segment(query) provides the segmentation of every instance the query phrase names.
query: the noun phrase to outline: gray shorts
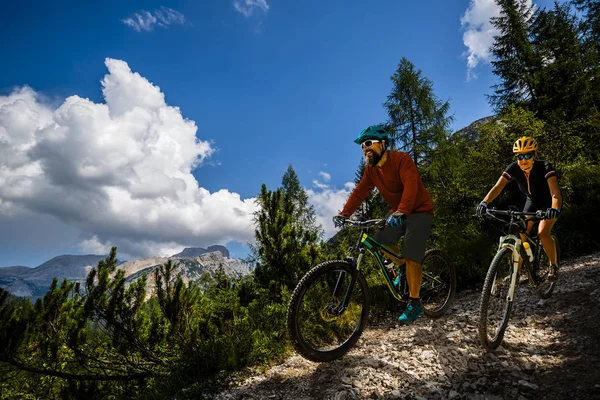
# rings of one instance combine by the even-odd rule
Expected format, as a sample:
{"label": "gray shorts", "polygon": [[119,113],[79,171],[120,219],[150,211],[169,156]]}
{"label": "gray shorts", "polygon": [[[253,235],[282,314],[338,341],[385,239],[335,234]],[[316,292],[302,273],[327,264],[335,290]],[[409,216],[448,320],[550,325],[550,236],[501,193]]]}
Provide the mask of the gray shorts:
{"label": "gray shorts", "polygon": [[393,227],[387,226],[375,233],[374,239],[385,245],[394,245],[404,234],[403,256],[421,264],[424,257],[426,249],[426,242],[431,233],[432,227],[433,215],[425,213],[416,213],[406,217],[403,225],[398,225]]}

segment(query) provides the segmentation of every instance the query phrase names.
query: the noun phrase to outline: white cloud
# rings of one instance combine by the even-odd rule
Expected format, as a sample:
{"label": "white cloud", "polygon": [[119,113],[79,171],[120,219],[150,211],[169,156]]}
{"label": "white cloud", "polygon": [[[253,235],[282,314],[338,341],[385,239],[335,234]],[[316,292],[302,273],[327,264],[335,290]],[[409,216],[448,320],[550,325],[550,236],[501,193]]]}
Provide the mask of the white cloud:
{"label": "white cloud", "polygon": [[313,180],[313,185],[318,188],[321,189],[326,189],[330,187],[326,184],[322,183],[317,180]]}
{"label": "white cloud", "polygon": [[[499,31],[491,24],[491,18],[500,16],[501,9],[495,0],[470,0],[469,7],[461,18],[461,26],[463,30],[463,42],[468,49],[465,53],[467,57],[467,80],[477,78],[474,69],[481,63],[490,63],[491,59],[491,54],[490,50]],[[525,5],[529,8],[535,9],[532,0],[527,0]]]}
{"label": "white cloud", "polygon": [[331,175],[328,173],[321,171],[320,170],[319,175],[325,182],[329,182],[331,179]]}
{"label": "white cloud", "polygon": [[479,63],[489,63],[491,55],[490,49],[494,42],[494,38],[499,32],[491,23],[490,18],[500,16],[500,8],[494,0],[471,0],[468,8],[465,13],[461,18],[461,25],[464,31],[463,36],[463,41],[468,50],[466,51],[467,57],[467,79],[476,78],[474,70]]}
{"label": "white cloud", "polygon": [[129,26],[138,32],[145,31],[152,31],[155,26],[165,28],[173,24],[178,24],[182,25],[186,23],[184,15],[176,10],[162,6],[159,10],[155,10],[153,13],[143,10],[134,14],[130,17],[122,20],[123,23]]}
{"label": "white cloud", "polygon": [[266,0],[234,0],[233,4],[236,10],[242,14],[246,17],[250,17],[254,12],[255,10],[259,9],[266,13],[270,7]]}
{"label": "white cloud", "polygon": [[23,87],[6,96],[0,96],[0,214],[18,214],[20,209],[52,216],[80,230],[84,235],[80,248],[95,250],[115,245],[129,257],[166,254],[174,249],[178,251],[185,246],[205,246],[224,243],[233,240],[243,243],[253,241],[252,213],[257,209],[254,199],[241,199],[238,194],[223,190],[212,193],[201,187],[192,174],[194,169],[204,164],[215,151],[210,142],[196,138],[197,127],[194,122],[182,116],[179,108],[167,105],[161,89],[130,69],[125,61],[106,59],[105,63],[109,71],[102,81],[104,103],[96,103],[73,94],[56,109],[44,104],[37,93],[29,87]]}
{"label": "white cloud", "polygon": [[309,203],[314,206],[317,219],[317,223],[323,227],[325,240],[331,237],[339,230],[333,227],[332,217],[340,212],[354,187],[354,183],[349,182],[344,185],[344,189],[331,189],[327,187],[323,188],[319,187],[320,190],[307,189],[307,193],[309,197]]}

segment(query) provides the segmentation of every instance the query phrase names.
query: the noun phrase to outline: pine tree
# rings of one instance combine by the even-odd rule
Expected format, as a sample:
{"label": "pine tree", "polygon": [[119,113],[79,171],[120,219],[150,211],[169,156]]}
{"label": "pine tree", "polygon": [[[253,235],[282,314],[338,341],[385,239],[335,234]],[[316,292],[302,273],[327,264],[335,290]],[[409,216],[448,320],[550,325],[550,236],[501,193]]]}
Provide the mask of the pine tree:
{"label": "pine tree", "polygon": [[497,112],[504,110],[509,104],[520,105],[531,104],[534,108],[537,101],[536,83],[538,73],[541,67],[541,60],[535,52],[530,39],[530,27],[533,15],[533,8],[527,5],[527,0],[495,0],[501,9],[500,16],[492,18],[491,23],[501,32],[496,38],[491,50],[494,59],[491,63],[493,67],[493,71],[500,79],[500,83],[492,86],[494,94],[488,96],[490,103]]}
{"label": "pine tree", "polygon": [[572,0],[572,4],[574,4],[579,11],[583,13],[582,30],[584,36],[595,49],[596,53],[600,53],[600,1],[596,0]]}
{"label": "pine tree", "polygon": [[294,218],[303,228],[320,237],[322,234],[322,228],[316,224],[316,213],[313,205],[309,204],[308,199],[308,195],[305,190],[301,187],[298,176],[292,166],[290,164],[282,178],[282,188],[285,194],[293,200],[294,210]]}
{"label": "pine tree", "polygon": [[538,116],[549,120],[554,116],[569,121],[573,121],[589,112],[590,95],[588,78],[586,76],[583,55],[583,46],[579,39],[576,18],[571,12],[569,4],[555,5],[552,11],[540,10],[537,14],[531,26],[532,38],[532,43],[536,52],[543,61],[543,65],[540,71],[536,89],[538,100],[534,110]]}
{"label": "pine tree", "polygon": [[256,245],[252,248],[256,262],[255,276],[258,283],[264,287],[268,287],[273,295],[279,295],[282,286],[290,291],[294,289],[300,278],[315,264],[319,254],[318,242],[320,229],[316,228],[311,222],[310,207],[299,209],[299,205],[307,201],[306,193],[300,186],[295,173],[290,167],[284,176],[283,187],[273,191],[267,190],[266,185],[262,185],[261,192],[256,199],[260,209],[255,213],[256,227],[255,231]]}
{"label": "pine tree", "polygon": [[447,134],[447,130],[452,118],[447,116],[449,108],[449,103],[438,100],[433,91],[433,85],[431,81],[422,75],[421,70],[417,70],[412,63],[403,57],[400,62],[397,69],[390,79],[393,83],[392,90],[384,104],[389,117],[389,126],[392,131],[391,140],[392,147],[398,145],[399,149],[409,152],[417,165],[430,163],[429,155],[430,151],[441,138]]}

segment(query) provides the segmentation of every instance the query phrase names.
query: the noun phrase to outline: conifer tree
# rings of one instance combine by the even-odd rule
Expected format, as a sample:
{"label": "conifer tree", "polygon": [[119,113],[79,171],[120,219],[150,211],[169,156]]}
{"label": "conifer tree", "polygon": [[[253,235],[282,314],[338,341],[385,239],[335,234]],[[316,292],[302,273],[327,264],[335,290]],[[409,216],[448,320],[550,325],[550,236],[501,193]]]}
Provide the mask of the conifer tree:
{"label": "conifer tree", "polygon": [[417,165],[430,163],[429,155],[431,150],[439,139],[447,134],[447,130],[452,118],[447,116],[449,109],[449,103],[438,100],[433,91],[433,83],[427,78],[422,76],[422,71],[417,69],[410,61],[403,57],[400,62],[397,69],[391,78],[393,85],[392,90],[384,104],[389,117],[389,128],[392,132],[391,137],[391,144],[406,152],[410,153]]}
{"label": "conifer tree", "polygon": [[488,96],[490,103],[497,112],[504,110],[510,103],[518,106],[530,104],[535,108],[538,99],[536,89],[538,73],[541,67],[541,60],[535,52],[530,39],[530,28],[534,11],[527,3],[527,0],[495,0],[501,9],[500,16],[492,18],[491,22],[500,32],[496,38],[491,50],[494,58],[491,62],[494,72],[500,79],[500,83],[492,86],[494,94]]}
{"label": "conifer tree", "polygon": [[[284,175],[283,186],[273,191],[267,190],[266,185],[262,185],[261,192],[256,199],[260,209],[255,213],[256,227],[255,231],[256,245],[252,249],[256,263],[255,275],[258,283],[264,287],[268,287],[274,295],[279,295],[282,286],[289,290],[293,290],[300,278],[315,264],[319,255],[318,242],[320,229],[316,228],[310,221],[314,216],[306,215],[315,212],[307,206],[307,195],[299,184],[295,173],[290,166]],[[303,209],[298,209],[301,204],[306,205]]]}
{"label": "conifer tree", "polygon": [[537,103],[534,110],[538,116],[547,119],[558,118],[572,121],[589,112],[589,83],[586,74],[583,56],[583,47],[579,38],[576,19],[571,12],[569,4],[556,4],[551,11],[539,10],[531,26],[532,41],[535,51],[541,59],[543,65],[540,70],[537,82]]}
{"label": "conifer tree", "polygon": [[292,199],[294,208],[294,216],[297,223],[301,224],[304,229],[319,236],[322,234],[322,230],[316,223],[316,213],[313,205],[309,204],[308,199],[308,195],[305,189],[301,187],[299,179],[295,171],[291,165],[289,165],[282,178],[282,188],[285,194]]}
{"label": "conifer tree", "polygon": [[600,53],[600,0],[572,0],[572,2],[579,11],[583,13],[582,27],[583,35],[595,49],[596,53]]}

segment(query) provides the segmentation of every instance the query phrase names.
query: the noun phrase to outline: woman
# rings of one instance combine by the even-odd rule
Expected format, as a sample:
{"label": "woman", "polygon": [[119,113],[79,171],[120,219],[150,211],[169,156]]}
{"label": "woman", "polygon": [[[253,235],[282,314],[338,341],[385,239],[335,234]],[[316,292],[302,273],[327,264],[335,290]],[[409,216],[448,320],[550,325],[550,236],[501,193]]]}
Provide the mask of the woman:
{"label": "woman", "polygon": [[[548,276],[548,281],[556,281],[558,272],[556,249],[554,242],[551,237],[551,231],[561,211],[562,200],[557,181],[556,173],[552,165],[547,161],[534,159],[538,148],[537,143],[533,137],[521,137],[512,146],[517,160],[507,167],[497,182],[477,207],[477,215],[485,214],[488,204],[497,197],[511,180],[516,181],[519,188],[527,197],[523,211],[532,212],[546,209],[546,219],[539,222],[538,235],[551,264],[550,272]],[[534,223],[530,221],[527,228],[529,233]]]}

